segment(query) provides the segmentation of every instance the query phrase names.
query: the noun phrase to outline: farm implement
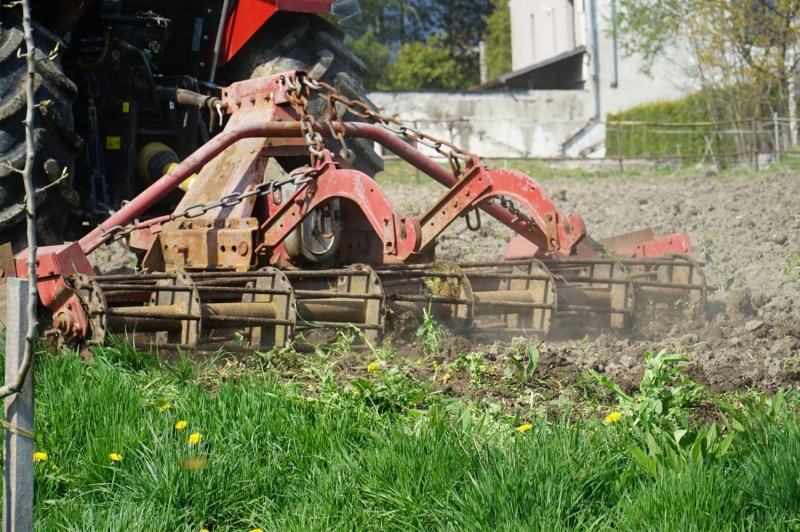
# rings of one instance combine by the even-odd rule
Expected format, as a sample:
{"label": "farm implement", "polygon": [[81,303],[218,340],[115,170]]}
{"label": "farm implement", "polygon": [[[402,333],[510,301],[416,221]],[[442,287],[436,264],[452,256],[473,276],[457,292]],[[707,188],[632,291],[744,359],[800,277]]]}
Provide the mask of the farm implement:
{"label": "farm implement", "polygon": [[[283,345],[323,329],[356,327],[365,341],[378,343],[391,317],[428,311],[448,327],[480,338],[574,334],[587,328],[625,330],[635,326],[642,315],[675,320],[695,319],[705,308],[706,284],[686,234],[655,239],[650,229],[599,241],[589,239],[580,215],[564,215],[536,180],[512,169],[490,170],[477,157],[380,114],[361,101],[346,98],[332,86],[313,79],[301,70],[239,82],[222,89],[221,98],[202,102],[225,118],[224,129],[183,161],[168,163],[167,150],[156,146],[143,165],[158,174],[152,185],[76,243],[39,248],[36,263],[40,303],[53,317],[47,334],[65,345],[101,344],[108,334],[146,334],[154,343],[200,349],[230,343],[261,350]],[[378,143],[443,185],[446,190],[421,217],[404,216],[396,211],[373,178],[351,167],[353,142],[358,138]],[[460,217],[472,231],[481,226],[481,215],[495,218],[515,232],[504,259],[470,263],[436,261],[436,238]],[[96,275],[86,256],[111,239],[123,238],[144,254],[139,273],[130,275]],[[180,186],[187,191],[173,213],[139,221],[140,217]],[[27,277],[27,249],[12,258],[17,277]],[[434,150],[449,162],[444,167],[414,147],[421,144]],[[321,103],[327,108],[327,120],[316,120],[308,108]],[[344,120],[345,112],[361,121]]]}

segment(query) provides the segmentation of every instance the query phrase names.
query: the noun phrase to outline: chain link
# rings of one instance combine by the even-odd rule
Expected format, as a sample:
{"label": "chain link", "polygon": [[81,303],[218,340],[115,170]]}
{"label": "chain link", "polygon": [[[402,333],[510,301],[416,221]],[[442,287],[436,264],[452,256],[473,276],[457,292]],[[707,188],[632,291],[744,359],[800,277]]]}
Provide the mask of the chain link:
{"label": "chain link", "polygon": [[[332,136],[340,142],[342,147],[339,154],[345,160],[352,161],[354,155],[345,142],[345,127],[342,115],[336,108],[337,103],[341,104],[356,117],[380,125],[392,133],[432,149],[446,158],[455,176],[460,178],[463,174],[462,163],[472,159],[472,154],[447,141],[432,136],[407,125],[398,118],[382,115],[360,100],[352,100],[341,95],[335,87],[327,83],[314,80],[302,71],[287,78],[287,89],[285,93],[288,102],[294,107],[300,118],[301,130],[309,151],[310,165],[291,172],[286,180],[261,183],[249,192],[229,194],[210,204],[196,204],[188,207],[179,213],[169,215],[169,221],[183,218],[190,219],[199,217],[214,209],[222,207],[233,207],[250,197],[271,195],[274,205],[280,205],[283,200],[282,187],[289,184],[301,185],[314,179],[320,174],[319,165],[327,156],[333,157],[323,138],[315,129],[317,121],[309,111],[309,101],[313,91],[326,101],[328,116],[328,123]],[[101,229],[101,236],[113,235],[115,239],[129,234],[135,230],[149,226],[145,223],[113,227],[107,231]],[[499,195],[498,200],[512,215],[526,219],[509,199]],[[487,204],[494,203],[492,198]]]}
{"label": "chain link", "polygon": [[[335,87],[327,83],[311,79],[308,75],[298,72],[288,84],[290,88],[287,92],[287,98],[291,103],[297,102],[296,109],[305,122],[311,116],[307,115],[308,103],[307,97],[298,97],[305,85],[308,95],[312,91],[319,93],[327,103],[329,119],[328,125],[334,137],[343,144],[342,157],[349,160],[347,147],[344,140],[344,124],[340,114],[336,108],[336,103],[341,103],[356,117],[378,124],[394,134],[408,139],[413,142],[430,148],[446,158],[454,175],[460,178],[463,174],[462,163],[471,160],[472,154],[447,141],[432,136],[407,125],[400,119],[383,115],[375,111],[367,104],[358,100],[352,100],[342,96]],[[531,221],[514,205],[513,201],[503,196],[498,196],[499,203],[513,215],[523,220]],[[307,137],[305,138],[312,156],[312,166],[315,165],[314,150],[318,147],[312,146]],[[290,90],[293,94],[289,95]]]}
{"label": "chain link", "polygon": [[[282,187],[292,184],[298,187],[315,179],[319,173],[318,169],[307,166],[292,171],[286,179],[278,181],[270,181],[261,183],[249,191],[241,193],[234,193],[226,195],[215,202],[207,204],[194,204],[177,213],[170,214],[168,219],[163,221],[172,221],[183,218],[190,219],[199,217],[216,208],[230,208],[240,204],[246,199],[254,197],[270,196],[274,205],[281,205],[284,199]],[[140,228],[149,227],[146,222],[139,224],[132,224],[126,227],[116,226],[107,231],[101,230],[101,236],[113,235],[117,239],[127,235]]]}

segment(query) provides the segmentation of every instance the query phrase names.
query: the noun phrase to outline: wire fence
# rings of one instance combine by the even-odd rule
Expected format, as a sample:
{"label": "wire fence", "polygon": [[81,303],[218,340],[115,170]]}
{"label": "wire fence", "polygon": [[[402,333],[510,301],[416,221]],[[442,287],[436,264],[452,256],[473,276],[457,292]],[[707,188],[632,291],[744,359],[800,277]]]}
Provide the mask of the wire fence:
{"label": "wire fence", "polygon": [[[492,158],[532,159],[547,162],[591,161],[618,164],[620,171],[624,171],[625,163],[640,163],[683,165],[708,164],[720,167],[750,165],[756,169],[766,163],[781,160],[783,156],[800,156],[798,141],[798,118],[775,117],[754,117],[730,120],[695,122],[619,121],[589,122],[605,126],[605,137],[581,153],[555,156],[528,155],[526,146],[514,146],[508,141],[496,140],[504,155],[482,153],[487,146],[477,146],[477,152]],[[474,132],[482,122],[476,118],[439,118],[428,120],[414,120],[414,127],[434,126],[450,142],[459,143],[459,128]],[[547,151],[558,152],[560,144],[556,140]],[[393,153],[385,152],[385,159],[397,159]],[[481,140],[489,139],[488,133]]]}
{"label": "wire fence", "polygon": [[622,171],[626,160],[656,160],[661,161],[676,160],[682,163],[705,163],[721,165],[750,164],[757,170],[764,155],[768,155],[767,159],[779,160],[781,155],[800,154],[797,144],[798,119],[775,116],[771,118],[755,117],[721,121],[669,123],[665,122],[613,121],[606,122],[606,159],[617,160]]}

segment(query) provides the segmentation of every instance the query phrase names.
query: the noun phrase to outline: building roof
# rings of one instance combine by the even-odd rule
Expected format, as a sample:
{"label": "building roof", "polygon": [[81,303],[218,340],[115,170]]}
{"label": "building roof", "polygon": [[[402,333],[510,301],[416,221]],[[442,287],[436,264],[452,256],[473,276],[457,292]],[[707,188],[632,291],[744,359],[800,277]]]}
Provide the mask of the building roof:
{"label": "building roof", "polygon": [[584,88],[583,69],[583,55],[586,51],[585,46],[580,46],[574,49],[521,69],[507,73],[474,88],[476,90],[518,89],[525,90],[571,90]]}

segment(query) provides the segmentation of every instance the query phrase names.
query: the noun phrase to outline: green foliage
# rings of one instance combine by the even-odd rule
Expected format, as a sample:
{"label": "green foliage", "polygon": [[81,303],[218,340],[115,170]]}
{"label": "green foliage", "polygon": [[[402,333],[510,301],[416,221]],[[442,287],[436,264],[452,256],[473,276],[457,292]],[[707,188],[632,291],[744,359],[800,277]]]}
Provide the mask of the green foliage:
{"label": "green foliage", "polygon": [[[709,142],[713,153],[723,153],[737,151],[731,135],[721,134],[717,130],[735,129],[735,126],[726,125],[718,126],[683,126],[673,127],[657,125],[620,125],[619,130],[622,149],[621,154],[628,157],[685,154],[702,154],[707,152]],[[713,119],[701,94],[693,94],[676,101],[664,101],[641,105],[615,114],[608,114],[608,121],[650,122],[683,124],[693,122],[709,122]],[[617,126],[609,125],[606,131],[606,150],[609,155],[620,153],[618,149]],[[711,152],[705,159],[711,162]]]}
{"label": "green foliage", "polygon": [[664,349],[657,354],[647,350],[644,354],[645,369],[639,390],[633,397],[625,394],[619,386],[607,377],[590,370],[590,374],[604,386],[616,394],[621,407],[636,425],[647,427],[666,427],[671,428],[676,421],[684,418],[689,408],[699,403],[706,393],[701,387],[682,374],[684,367],[676,364],[690,360],[684,355],[668,353]]}
{"label": "green foliage", "polygon": [[[739,407],[723,404],[736,439],[724,449],[726,438],[715,426],[701,426],[693,433],[636,432],[632,423],[571,422],[569,412],[561,419],[537,419],[523,432],[492,420],[468,404],[432,399],[424,386],[410,384],[401,371],[381,370],[375,380],[330,387],[313,394],[295,384],[280,383],[273,373],[251,370],[230,374],[231,367],[215,367],[201,385],[144,363],[119,365],[119,353],[96,349],[94,364],[84,364],[76,354],[37,355],[36,451],[47,453],[48,459],[35,465],[35,519],[37,530],[253,530],[667,530],[792,530],[800,526],[800,427],[783,396],[757,397]],[[334,362],[349,340],[342,339],[336,349],[312,356],[322,362]],[[665,370],[654,367],[648,382],[657,387]],[[633,444],[645,454],[640,467],[630,453]],[[189,433],[203,434],[198,444],[189,444]],[[188,422],[185,431],[174,427],[178,419]],[[123,460],[111,463],[109,453],[121,454]],[[301,370],[297,382],[311,378]]]}
{"label": "green foliage", "polygon": [[390,64],[386,69],[384,79],[378,83],[378,88],[382,90],[463,89],[465,85],[465,80],[459,71],[457,63],[453,58],[450,51],[442,46],[442,42],[437,37],[430,37],[426,43],[418,42],[402,45],[398,52],[396,62]]}
{"label": "green foliage", "polygon": [[444,330],[438,324],[431,313],[430,309],[423,309],[423,322],[416,332],[416,336],[422,339],[422,348],[424,353],[429,356],[438,354],[439,350],[439,343],[444,335]]}
{"label": "green foliage", "polygon": [[510,11],[507,0],[493,0],[494,10],[490,16],[486,19],[487,33],[485,37],[486,49],[486,59],[488,67],[488,76],[490,80],[512,70],[511,28]]}
{"label": "green foliage", "polygon": [[791,253],[786,257],[781,269],[781,275],[787,278],[791,281],[796,281],[800,280],[800,254],[796,253]]}
{"label": "green foliage", "polygon": [[[521,356],[512,354],[507,357],[514,364],[514,369],[510,368],[506,368],[505,376],[507,380],[513,380],[519,384],[527,384],[531,382],[538,367],[540,352],[536,346],[530,346],[528,350],[528,365],[523,364],[523,360]],[[516,368],[516,374],[513,372]]]}
{"label": "green foliage", "polygon": [[347,38],[346,44],[350,50],[365,63],[366,71],[363,77],[364,86],[368,90],[375,90],[383,76],[390,59],[391,53],[389,46],[379,41],[375,36],[373,30],[370,29],[358,38]]}
{"label": "green foliage", "polygon": [[[356,55],[362,58],[367,65],[366,86],[371,89],[390,90],[465,89],[479,82],[478,43],[486,31],[486,19],[493,11],[492,0],[446,0],[435,2],[424,0],[361,0],[362,16],[343,21],[349,44]],[[426,45],[434,49],[426,51]]]}

